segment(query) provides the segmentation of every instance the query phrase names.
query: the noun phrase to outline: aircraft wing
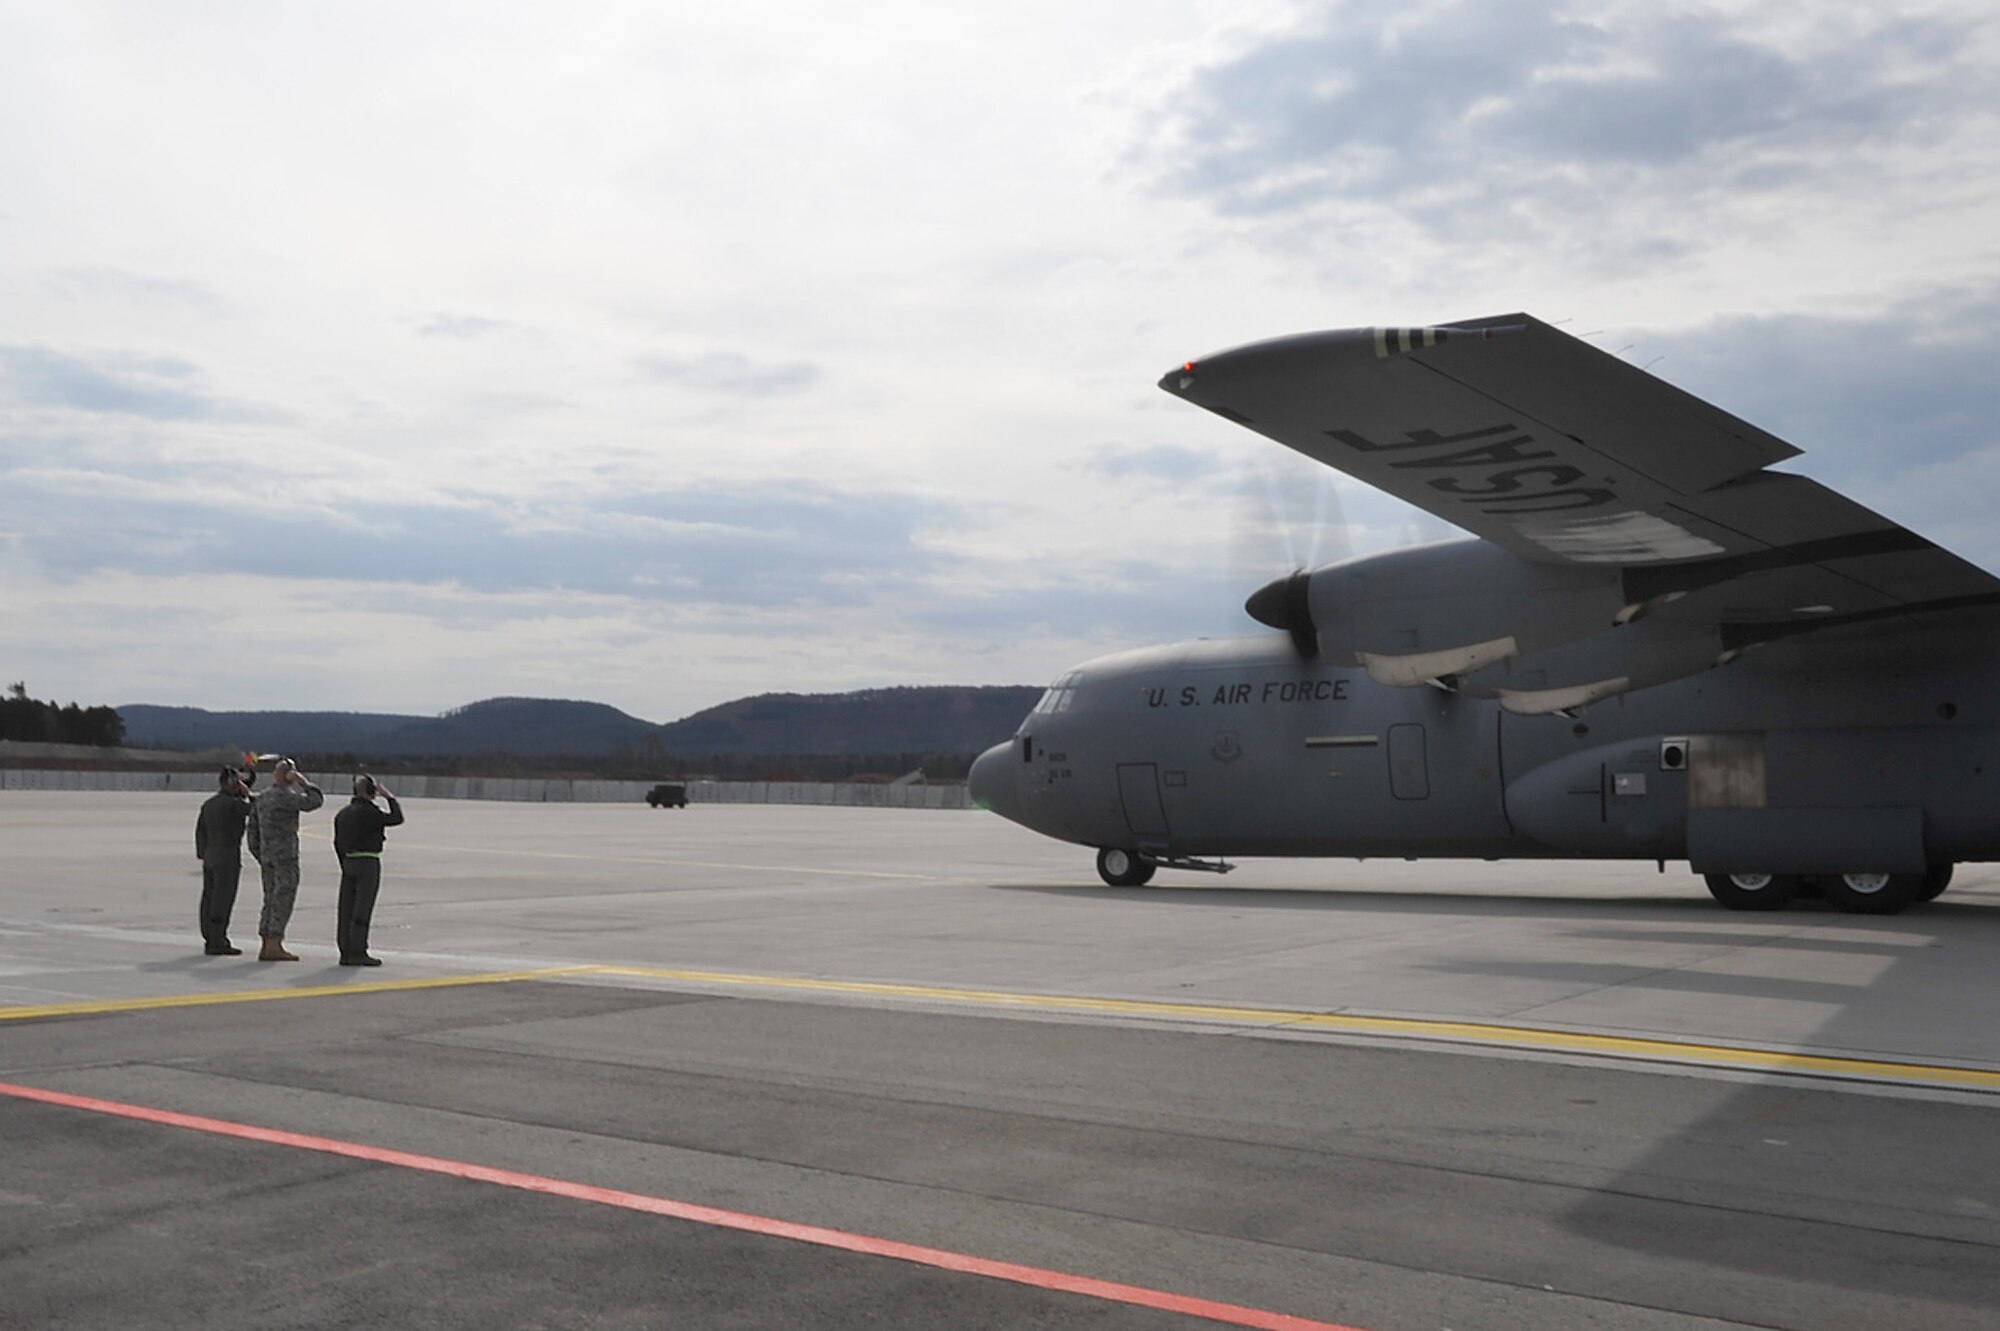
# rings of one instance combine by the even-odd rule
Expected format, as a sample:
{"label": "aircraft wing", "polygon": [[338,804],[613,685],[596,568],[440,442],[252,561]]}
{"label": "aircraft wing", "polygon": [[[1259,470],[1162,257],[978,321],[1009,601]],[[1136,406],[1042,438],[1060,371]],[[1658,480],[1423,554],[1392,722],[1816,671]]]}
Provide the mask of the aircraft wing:
{"label": "aircraft wing", "polygon": [[1772,435],[1524,313],[1427,328],[1335,330],[1254,343],[1188,362],[1162,377],[1161,388],[1398,497],[1536,563],[1617,567],[1639,602],[1729,582],[1730,619],[1765,622],[1773,630],[1808,608],[1815,628],[1847,620],[2000,601],[2000,580],[1808,478],[1766,470],[1800,451]]}

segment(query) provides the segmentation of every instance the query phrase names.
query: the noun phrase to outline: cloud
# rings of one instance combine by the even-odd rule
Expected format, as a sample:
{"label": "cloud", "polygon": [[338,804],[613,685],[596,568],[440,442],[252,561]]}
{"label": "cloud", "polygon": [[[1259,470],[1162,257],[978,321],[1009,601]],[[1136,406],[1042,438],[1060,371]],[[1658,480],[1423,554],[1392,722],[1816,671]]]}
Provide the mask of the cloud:
{"label": "cloud", "polygon": [[822,377],[819,366],[806,362],[764,363],[729,351],[690,356],[653,355],[637,358],[635,365],[645,377],[657,383],[732,396],[764,397],[794,394],[814,387]]}
{"label": "cloud", "polygon": [[1092,450],[1081,459],[1071,464],[1073,469],[1116,480],[1141,480],[1178,488],[1210,480],[1226,473],[1231,463],[1214,450],[1174,444],[1111,445]]}
{"label": "cloud", "polygon": [[419,337],[459,340],[476,340],[515,330],[518,326],[510,321],[471,314],[440,312],[428,316],[419,323],[416,330]]}
{"label": "cloud", "polygon": [[2000,537],[1990,522],[1990,495],[2000,491],[2000,384],[1992,377],[1989,329],[2000,320],[2000,281],[1902,299],[1875,313],[1840,315],[1794,313],[1727,316],[1687,331],[1631,334],[1633,359],[1662,377],[1807,451],[1780,469],[1808,474],[1989,569],[2000,569]]}
{"label": "cloud", "polygon": [[220,408],[215,399],[184,386],[196,376],[194,366],[172,358],[108,357],[90,358],[68,355],[44,346],[0,346],[0,375],[14,400],[24,405],[141,416],[157,420],[204,420],[214,417]]}
{"label": "cloud", "polygon": [[1949,75],[1955,30],[1935,20],[1891,20],[1832,59],[1809,60],[1716,30],[1711,21],[1663,18],[1641,26],[1616,45],[1594,30],[1563,54],[1589,63],[1572,71],[1531,71],[1525,80],[1498,93],[1491,109],[1472,113],[1484,143],[1541,163],[1616,164],[1658,168],[1709,158],[1724,162],[1734,149],[1754,152],[1755,172],[1736,171],[1730,185],[1772,188],[1786,177],[1770,163],[1904,137],[1913,123],[1963,100],[1949,79],[1911,78],[1907,72],[1914,64],[1922,75]]}
{"label": "cloud", "polygon": [[225,303],[213,288],[203,283],[105,267],[80,267],[64,270],[48,279],[51,289],[73,299],[113,299],[139,306],[197,311],[206,313],[221,310]]}
{"label": "cloud", "polygon": [[450,499],[428,503],[295,498],[281,505],[229,485],[227,473],[164,471],[155,466],[147,477],[51,466],[0,472],[0,531],[11,535],[16,555],[59,577],[141,568],[159,576],[245,572],[280,578],[325,578],[391,585],[447,584],[483,594],[571,590],[665,602],[767,607],[866,603],[951,572],[961,561],[924,541],[925,526],[957,520],[948,505],[909,494],[845,491],[800,480],[745,490],[707,488],[589,500]]}
{"label": "cloud", "polygon": [[[1491,236],[1529,220],[1559,230],[1565,213],[1603,226],[1611,200],[1622,215],[1640,197],[1691,213],[1691,196],[1770,194],[1834,168],[1869,177],[1886,170],[1945,178],[1960,168],[1948,155],[1911,156],[1939,142],[1956,115],[1991,108],[1972,39],[1978,19],[1883,12],[1851,31],[1830,19],[1820,31],[1779,42],[1714,9],[1570,6],[1449,0],[1383,16],[1360,2],[1331,6],[1309,30],[1266,36],[1228,58],[1198,67],[1160,98],[1152,121],[1169,127],[1134,154],[1158,190],[1201,200],[1228,216],[1279,217],[1355,208],[1392,212],[1399,224],[1443,236]],[[1861,160],[1878,148],[1899,158],[1890,168]]]}
{"label": "cloud", "polygon": [[1896,301],[1881,311],[1864,314],[1790,313],[1724,316],[1694,329],[1627,335],[1635,344],[1630,357],[1662,376],[1810,451],[1800,466],[1816,463],[1852,476],[1887,475],[1916,463],[1963,457],[2000,442],[2000,388],[1991,377],[1990,329],[2000,317],[2000,282],[1940,291]]}
{"label": "cloud", "polygon": [[0,398],[30,408],[54,408],[87,413],[132,416],[160,422],[199,421],[270,421],[284,418],[266,407],[219,398],[203,389],[199,368],[181,358],[124,353],[70,354],[42,345],[0,345]]}

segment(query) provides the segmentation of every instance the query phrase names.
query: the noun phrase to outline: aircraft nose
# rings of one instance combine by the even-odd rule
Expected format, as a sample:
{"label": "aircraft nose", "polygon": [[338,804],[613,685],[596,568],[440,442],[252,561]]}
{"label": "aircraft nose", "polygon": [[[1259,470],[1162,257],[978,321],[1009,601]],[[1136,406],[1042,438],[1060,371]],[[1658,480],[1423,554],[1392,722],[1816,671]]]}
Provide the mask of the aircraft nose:
{"label": "aircraft nose", "polygon": [[970,792],[976,805],[1016,822],[1022,822],[1017,746],[1012,740],[989,748],[975,760],[970,770],[968,781]]}

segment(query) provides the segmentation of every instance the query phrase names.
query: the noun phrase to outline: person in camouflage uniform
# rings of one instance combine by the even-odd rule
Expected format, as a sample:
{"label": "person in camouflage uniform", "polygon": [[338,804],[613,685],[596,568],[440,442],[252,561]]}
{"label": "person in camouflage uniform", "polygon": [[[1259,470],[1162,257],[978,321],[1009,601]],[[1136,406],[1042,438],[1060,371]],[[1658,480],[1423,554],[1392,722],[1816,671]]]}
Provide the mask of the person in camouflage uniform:
{"label": "person in camouflage uniform", "polygon": [[319,809],[325,800],[322,791],[305,777],[289,758],[276,764],[273,784],[254,799],[254,814],[258,827],[255,850],[261,866],[264,900],[260,924],[262,946],[258,959],[264,961],[299,960],[298,956],[283,947],[284,934],[293,909],[300,878],[298,815]]}

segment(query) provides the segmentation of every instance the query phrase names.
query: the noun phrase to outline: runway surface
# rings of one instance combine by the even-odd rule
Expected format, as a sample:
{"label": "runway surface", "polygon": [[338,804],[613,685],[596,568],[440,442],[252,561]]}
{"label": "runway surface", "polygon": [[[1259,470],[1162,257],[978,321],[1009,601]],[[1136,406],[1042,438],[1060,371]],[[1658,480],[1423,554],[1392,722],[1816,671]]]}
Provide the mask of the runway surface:
{"label": "runway surface", "polygon": [[[1253,861],[1226,879],[1166,876],[1144,890],[1102,887],[1087,856],[978,813],[417,802],[390,837],[372,972],[334,965],[329,813],[310,816],[293,965],[201,956],[192,918],[200,885],[186,796],[0,793],[0,1326],[1094,1327],[1988,1327],[2000,1316],[2000,871],[1969,865],[1939,902],[1887,920],[1845,916],[1804,902],[1773,916],[1723,913],[1690,875],[1651,866]],[[254,865],[236,910],[239,943],[255,932]]]}

